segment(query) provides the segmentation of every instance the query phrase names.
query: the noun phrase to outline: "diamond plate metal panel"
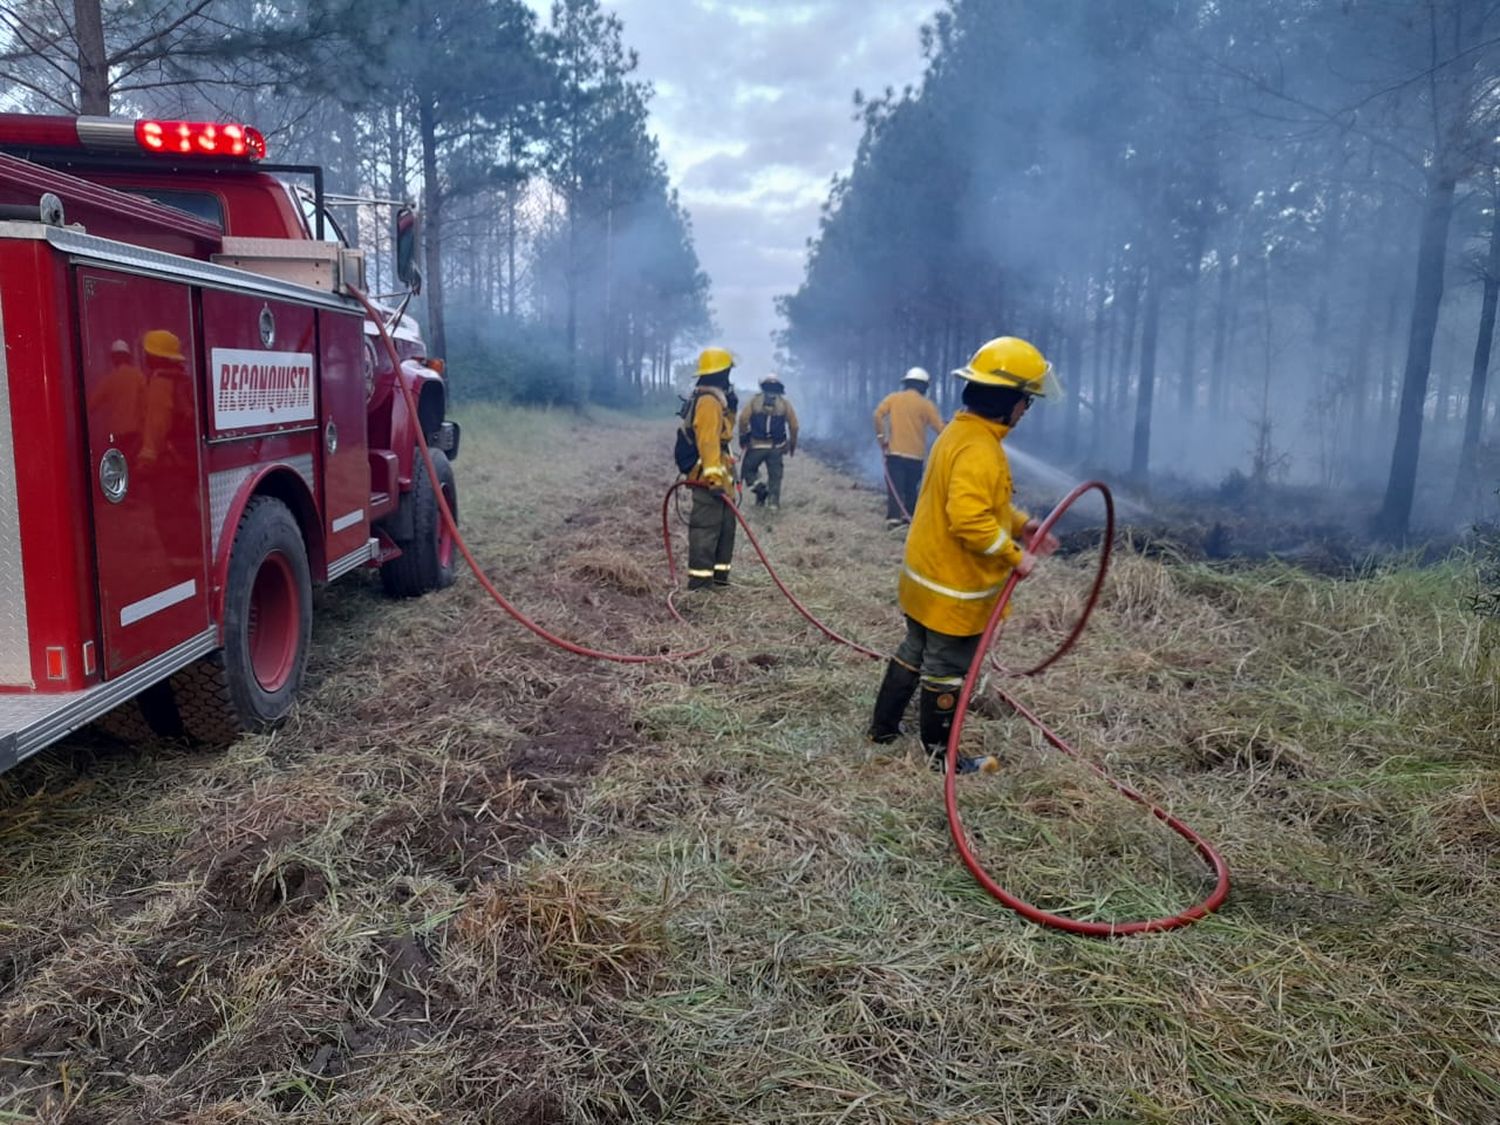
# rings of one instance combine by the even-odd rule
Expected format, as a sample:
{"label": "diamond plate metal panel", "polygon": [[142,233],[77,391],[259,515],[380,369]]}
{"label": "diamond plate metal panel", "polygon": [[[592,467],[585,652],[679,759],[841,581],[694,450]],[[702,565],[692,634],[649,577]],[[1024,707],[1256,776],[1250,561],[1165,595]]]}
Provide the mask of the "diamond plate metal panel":
{"label": "diamond plate metal panel", "polygon": [[[211,546],[212,557],[217,558],[219,548],[224,532],[229,507],[244,481],[263,466],[253,465],[210,473],[208,477],[210,508]],[[317,495],[314,485],[313,455],[309,453],[292,456],[284,459],[285,463],[302,477],[313,496]]]}
{"label": "diamond plate metal panel", "polygon": [[13,434],[10,412],[7,356],[4,341],[4,324],[0,318],[0,683],[15,686],[31,686],[30,649],[20,535]]}
{"label": "diamond plate metal panel", "polygon": [[213,472],[208,475],[209,498],[210,503],[211,557],[216,559],[229,506],[243,483],[254,472],[255,466],[245,467]]}

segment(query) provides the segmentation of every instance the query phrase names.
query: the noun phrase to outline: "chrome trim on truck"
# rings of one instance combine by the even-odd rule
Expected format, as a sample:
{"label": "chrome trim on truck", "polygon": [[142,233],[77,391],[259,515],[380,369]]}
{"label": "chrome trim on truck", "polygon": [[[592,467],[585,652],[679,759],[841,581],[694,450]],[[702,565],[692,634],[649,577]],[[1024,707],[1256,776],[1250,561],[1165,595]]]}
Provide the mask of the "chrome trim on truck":
{"label": "chrome trim on truck", "polygon": [[177,281],[185,281],[211,288],[250,293],[364,316],[361,307],[353,301],[329,293],[236,268],[184,257],[86,234],[78,230],[25,222],[0,222],[0,238],[41,240],[73,258],[113,266],[132,273]]}
{"label": "chrome trim on truck", "polygon": [[331,582],[378,557],[379,551],[379,540],[372,538],[366,544],[345,556],[329,564],[328,569],[328,581]]}
{"label": "chrome trim on truck", "polygon": [[15,453],[9,402],[7,350],[4,343],[3,313],[0,313],[0,684],[28,687],[32,685],[30,644],[19,523]]}
{"label": "chrome trim on truck", "polygon": [[104,714],[218,647],[217,628],[211,627],[121,676],[76,692],[49,694],[38,693],[0,694],[0,771],[7,769]]}

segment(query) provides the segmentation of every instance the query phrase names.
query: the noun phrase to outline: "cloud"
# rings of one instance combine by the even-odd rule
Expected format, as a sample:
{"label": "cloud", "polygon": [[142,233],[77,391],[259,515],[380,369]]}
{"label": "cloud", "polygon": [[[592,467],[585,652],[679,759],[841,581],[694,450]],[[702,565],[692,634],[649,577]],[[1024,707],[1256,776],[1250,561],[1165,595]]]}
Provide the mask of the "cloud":
{"label": "cloud", "polygon": [[[936,0],[690,0],[604,0],[624,21],[626,43],[640,54],[640,76],[656,85],[652,116],[670,172],[693,219],[699,256],[713,281],[715,307],[725,341],[742,357],[747,377],[771,364],[774,296],[795,290],[801,279],[807,238],[816,232],[818,213],[832,177],[850,166],[862,127],[854,120],[853,93],[857,88],[873,92],[918,81],[923,67],[917,30],[941,5]],[[548,0],[529,0],[545,16]]]}

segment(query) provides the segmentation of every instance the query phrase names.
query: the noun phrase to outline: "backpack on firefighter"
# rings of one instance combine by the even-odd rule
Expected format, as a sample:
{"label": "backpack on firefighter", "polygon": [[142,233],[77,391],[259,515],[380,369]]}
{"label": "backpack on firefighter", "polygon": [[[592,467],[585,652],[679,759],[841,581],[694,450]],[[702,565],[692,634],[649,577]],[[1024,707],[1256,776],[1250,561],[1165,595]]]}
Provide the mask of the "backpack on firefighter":
{"label": "backpack on firefighter", "polygon": [[766,392],[757,396],[748,420],[749,427],[747,433],[743,435],[742,445],[752,448],[770,448],[781,449],[789,443],[789,433],[787,405],[783,395]]}
{"label": "backpack on firefighter", "polygon": [[693,414],[699,394],[695,392],[685,398],[680,397],[680,406],[677,412],[679,422],[676,432],[674,455],[676,466],[680,474],[685,476],[691,473],[700,460],[695,436],[693,430]]}
{"label": "backpack on firefighter", "polygon": [[724,408],[731,417],[735,403],[732,393],[726,396],[714,388],[701,386],[695,388],[686,399],[679,395],[680,406],[677,411],[679,422],[676,432],[674,448],[674,459],[679,473],[686,476],[692,473],[701,460],[694,430],[694,417],[699,399],[707,395],[718,395],[725,404]]}

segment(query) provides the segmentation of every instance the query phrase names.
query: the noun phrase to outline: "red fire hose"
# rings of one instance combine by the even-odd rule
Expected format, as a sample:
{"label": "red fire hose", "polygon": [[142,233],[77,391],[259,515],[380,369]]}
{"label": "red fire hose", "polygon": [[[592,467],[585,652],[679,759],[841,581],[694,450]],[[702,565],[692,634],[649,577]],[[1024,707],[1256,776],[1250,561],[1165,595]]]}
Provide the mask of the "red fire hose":
{"label": "red fire hose", "polygon": [[[983,868],[967,839],[956,798],[956,765],[965,712],[979,675],[1020,577],[1012,572],[993,611],[961,690],[945,763],[945,802],[951,833],[965,865],[989,894],[1030,921],[1079,935],[1111,937],[1173,929],[1195,922],[1217,909],[1227,898],[1230,883],[1227,865],[1211,845],[1196,832],[1074,749],[1007,691],[997,687],[999,698],[1036,728],[1051,745],[1083,763],[1125,797],[1140,804],[1193,845],[1214,873],[1216,886],[1202,902],[1177,914],[1141,921],[1111,922],[1082,921],[1045,911],[1006,891]],[[1075,487],[1041,523],[1032,538],[1044,539],[1062,516],[1082,495],[1098,490],[1106,505],[1106,525],[1097,572],[1079,617],[1062,643],[1049,656],[1025,671],[1013,673],[995,664],[1005,676],[1032,676],[1040,674],[1063,657],[1079,640],[1099,599],[1110,561],[1115,524],[1112,494],[1104,483],[1093,481]],[[829,638],[869,658],[883,659],[880,653],[842,636],[817,619],[783,583],[742,513],[726,498],[731,510],[776,586],[806,620]],[[676,570],[671,541],[669,515],[671,500],[681,488],[707,488],[699,482],[680,481],[667,491],[662,508],[663,541],[672,583],[676,586]]]}
{"label": "red fire hose", "polygon": [[[777,588],[802,617],[830,639],[870,658],[881,659],[881,654],[839,634],[819,620],[787,587],[778,574],[742,512],[726,495],[723,500],[727,504]],[[675,590],[677,583],[677,573],[670,529],[670,515],[672,498],[683,488],[709,489],[707,484],[695,481],[681,480],[670,487],[663,498],[662,515],[663,542],[670,581]],[[675,617],[684,620],[669,599],[669,605]]]}
{"label": "red fire hose", "polygon": [[[1002,700],[1041,732],[1052,746],[1082,762],[1128,799],[1141,804],[1194,846],[1216,875],[1215,889],[1202,902],[1175,915],[1132,922],[1086,922],[1047,912],[1007,892],[987,873],[969,845],[956,802],[956,764],[965,711],[982,666],[1020,576],[1012,573],[996,604],[963,685],[947,750],[944,795],[951,833],[965,865],[989,894],[1030,921],[1076,934],[1111,937],[1173,929],[1203,918],[1223,904],[1229,889],[1229,872],[1222,858],[1199,834],[1096,764],[1087,760],[1002,687],[996,690]],[[682,661],[705,653],[707,646],[673,654],[616,654],[593,649],[555,635],[520,611],[502,594],[481,568],[463,537],[444,496],[424,434],[418,431],[418,449],[435,494],[444,526],[482,587],[505,612],[542,640],[576,655],[617,663],[642,664]],[[1043,538],[1077,499],[1092,489],[1099,491],[1106,504],[1107,522],[1098,571],[1081,615],[1060,647],[1040,664],[1014,675],[1038,675],[1068,652],[1082,634],[1098,599],[1108,566],[1114,526],[1113,499],[1107,487],[1098,481],[1075,487],[1041,524],[1034,537]],[[784,584],[740,509],[725,495],[726,502],[776,586],[803,618],[830,639],[874,660],[883,654],[840,635],[817,618]],[[399,377],[401,361],[380,314],[363,293],[351,287],[350,292],[366,309],[398,374],[396,382],[412,418],[417,416],[416,404],[405,380]],[[669,517],[672,498],[683,488],[707,488],[702,482],[679,481],[668,490],[662,504],[662,525],[669,575],[675,590],[677,580]],[[676,619],[683,620],[669,596],[668,607]]]}
{"label": "red fire hose", "polygon": [[[1000,627],[1006,609],[1020,579],[1013,571],[993,610],[961,690],[947,750],[944,797],[952,837],[966,867],[989,894],[1030,921],[1084,936],[1112,937],[1168,930],[1185,926],[1210,914],[1225,901],[1231,884],[1226,862],[1202,836],[1098,765],[1082,756],[1002,686],[995,691],[1011,709],[1033,725],[1053,747],[1081,762],[1122,795],[1143,806],[1191,844],[1214,872],[1215,884],[1208,896],[1196,905],[1178,913],[1147,920],[1120,922],[1082,921],[1042,910],[1005,890],[987,872],[970,846],[956,802],[956,765],[966,709],[989,649]],[[1090,490],[1099,492],[1106,506],[1106,526],[1097,574],[1078,620],[1061,645],[1049,657],[1015,676],[1036,676],[1051,666],[1070,650],[1082,634],[1098,600],[1110,558],[1115,519],[1112,495],[1104,483],[1092,481],[1076,486],[1042,522],[1032,539],[1043,540],[1066,511]]]}
{"label": "red fire hose", "polygon": [[[621,654],[596,650],[557,636],[526,615],[501,593],[478,563],[460,532],[442,490],[425,436],[418,427],[417,442],[419,451],[438,503],[441,518],[448,533],[483,588],[502,609],[526,629],[547,642],[576,655],[622,664],[649,664],[679,661],[700,655],[707,651],[707,645],[683,652],[655,654]],[[396,373],[396,383],[412,418],[418,418],[417,406],[406,380],[401,377],[401,359],[385,326],[382,315],[363,292],[350,287],[349,291],[362,304],[377,327],[384,347]]]}
{"label": "red fire hose", "polygon": [[886,486],[890,497],[894,500],[897,507],[902,513],[907,523],[911,522],[912,514],[907,508],[889,473],[889,455],[882,446],[882,468]]}

